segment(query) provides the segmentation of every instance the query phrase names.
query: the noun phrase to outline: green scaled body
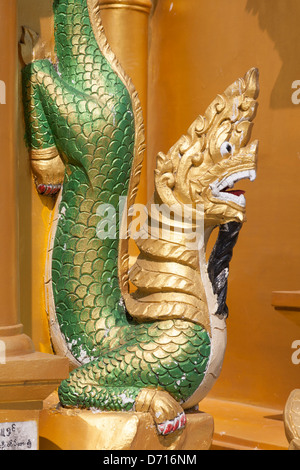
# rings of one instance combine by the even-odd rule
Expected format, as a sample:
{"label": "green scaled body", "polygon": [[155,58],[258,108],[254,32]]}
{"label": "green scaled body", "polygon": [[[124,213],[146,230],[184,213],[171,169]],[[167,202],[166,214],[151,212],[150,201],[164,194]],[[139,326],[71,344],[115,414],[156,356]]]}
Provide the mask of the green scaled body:
{"label": "green scaled body", "polygon": [[[119,220],[119,199],[127,196],[133,160],[135,140],[135,124],[131,96],[127,88],[100,50],[92,29],[86,0],[55,0],[54,5],[57,64],[53,65],[47,60],[40,60],[26,66],[23,72],[23,89],[26,129],[26,140],[29,148],[36,150],[56,147],[65,164],[66,169],[58,213],[58,221],[54,239],[52,261],[52,288],[58,326],[70,353],[81,367],[71,372],[69,379],[61,384],[59,394],[62,404],[88,408],[92,407],[111,410],[131,409],[141,388],[154,387],[166,390],[179,401],[184,401],[194,393],[203,379],[210,356],[210,340],[206,331],[199,325],[179,320],[137,324],[128,316],[122,299],[118,276]],[[101,204],[111,204],[116,210],[116,237],[102,240],[97,236],[97,226],[100,220],[97,210]]]}

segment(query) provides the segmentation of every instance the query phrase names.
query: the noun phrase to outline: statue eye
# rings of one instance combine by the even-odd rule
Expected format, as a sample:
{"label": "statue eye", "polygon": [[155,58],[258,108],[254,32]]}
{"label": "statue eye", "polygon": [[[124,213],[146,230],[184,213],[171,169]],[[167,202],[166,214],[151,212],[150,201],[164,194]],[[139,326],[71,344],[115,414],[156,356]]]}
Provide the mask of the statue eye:
{"label": "statue eye", "polygon": [[233,147],[231,143],[227,141],[226,141],[221,145],[220,150],[220,152],[223,158],[226,155],[234,153],[233,152]]}

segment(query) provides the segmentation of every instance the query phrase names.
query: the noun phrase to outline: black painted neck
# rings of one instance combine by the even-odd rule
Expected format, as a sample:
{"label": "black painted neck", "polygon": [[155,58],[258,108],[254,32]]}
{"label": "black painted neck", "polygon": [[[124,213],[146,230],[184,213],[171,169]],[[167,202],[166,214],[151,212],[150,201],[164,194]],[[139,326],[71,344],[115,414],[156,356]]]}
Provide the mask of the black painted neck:
{"label": "black painted neck", "polygon": [[219,226],[219,234],[216,242],[209,259],[208,266],[208,274],[213,287],[214,294],[217,294],[218,304],[218,308],[215,313],[227,319],[228,315],[228,308],[226,304],[229,266],[233,253],[233,249],[237,241],[242,224],[235,222],[230,222],[230,223]]}

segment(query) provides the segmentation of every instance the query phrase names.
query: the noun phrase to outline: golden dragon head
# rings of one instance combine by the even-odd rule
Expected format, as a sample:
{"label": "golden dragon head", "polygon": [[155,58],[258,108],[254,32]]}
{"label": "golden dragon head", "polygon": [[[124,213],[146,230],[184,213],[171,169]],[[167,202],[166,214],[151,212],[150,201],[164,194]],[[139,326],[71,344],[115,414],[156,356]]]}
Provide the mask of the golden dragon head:
{"label": "golden dragon head", "polygon": [[258,147],[258,141],[249,143],[257,106],[257,99],[259,91],[258,76],[258,70],[254,68],[249,70],[243,79],[238,79],[213,101],[204,114],[199,116],[191,126],[186,135],[182,136],[166,155],[162,153],[158,154],[155,175],[155,186],[157,194],[160,200],[169,205],[176,204],[201,205],[204,210],[205,226],[215,226],[234,221],[240,223],[245,220],[245,209],[246,203],[244,192],[234,188],[235,183],[248,177],[252,182],[256,176],[256,158]]}

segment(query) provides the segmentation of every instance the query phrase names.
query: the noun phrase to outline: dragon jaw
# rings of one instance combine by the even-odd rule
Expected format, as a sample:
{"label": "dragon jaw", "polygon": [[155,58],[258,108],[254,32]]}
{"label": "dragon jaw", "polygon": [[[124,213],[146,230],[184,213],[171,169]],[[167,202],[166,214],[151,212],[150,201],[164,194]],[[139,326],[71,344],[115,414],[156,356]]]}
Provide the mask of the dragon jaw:
{"label": "dragon jaw", "polygon": [[248,179],[252,182],[256,179],[256,159],[258,148],[258,141],[255,141],[242,149],[237,155],[234,154],[222,162],[209,172],[211,176],[211,181],[207,182],[207,177],[205,177],[205,186],[200,177],[198,183],[201,188],[201,198],[197,199],[199,204],[200,200],[204,205],[205,211],[206,226],[217,225],[234,221],[241,223],[245,221],[246,205],[245,191],[236,188],[236,184],[241,180]]}
{"label": "dragon jaw", "polygon": [[258,76],[258,70],[254,68],[249,70],[243,79],[239,79],[226,89],[223,94],[218,95],[208,108],[203,116],[199,116],[190,127],[186,135],[182,136],[166,155],[160,152],[157,158],[157,166],[155,174],[156,190],[161,200],[168,204],[183,204],[201,205],[204,210],[206,228],[232,222],[244,223],[246,202],[243,191],[232,189],[235,183],[247,177],[252,181],[256,178],[256,159],[258,148],[258,141],[249,143],[257,106],[257,99],[259,91]]}
{"label": "dragon jaw", "polygon": [[240,207],[246,207],[246,200],[244,196],[244,191],[237,190],[229,191],[228,188],[233,188],[235,183],[247,178],[253,181],[256,179],[256,170],[252,169],[253,170],[246,170],[237,172],[230,175],[222,179],[221,181],[217,180],[214,184],[210,185],[211,192],[214,197],[221,201],[224,201],[228,203],[232,202]]}

